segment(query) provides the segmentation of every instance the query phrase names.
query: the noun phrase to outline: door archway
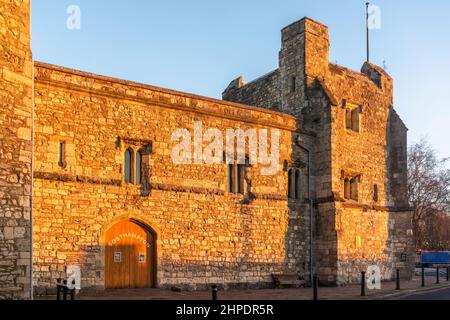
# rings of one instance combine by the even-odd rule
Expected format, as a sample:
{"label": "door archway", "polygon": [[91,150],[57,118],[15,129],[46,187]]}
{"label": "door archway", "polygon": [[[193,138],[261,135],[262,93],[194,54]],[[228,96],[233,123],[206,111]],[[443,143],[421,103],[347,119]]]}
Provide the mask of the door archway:
{"label": "door archway", "polygon": [[152,230],[136,220],[130,219],[125,219],[111,226],[105,233],[105,289],[111,289],[134,288],[150,288],[155,286],[156,270],[156,235]]}

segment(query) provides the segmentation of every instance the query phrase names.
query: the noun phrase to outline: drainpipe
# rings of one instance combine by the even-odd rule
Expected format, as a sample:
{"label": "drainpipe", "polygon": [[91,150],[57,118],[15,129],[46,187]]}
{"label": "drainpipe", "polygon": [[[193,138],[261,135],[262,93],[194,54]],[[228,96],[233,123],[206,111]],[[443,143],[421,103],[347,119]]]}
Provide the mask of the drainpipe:
{"label": "drainpipe", "polygon": [[35,122],[35,77],[34,63],[32,59],[32,118],[32,122],[31,135],[32,133],[31,142],[31,172],[30,201],[30,300],[34,300],[33,277],[33,254],[34,256],[33,247],[34,238],[33,231],[34,233],[33,223],[34,225],[33,218],[33,210],[34,200],[33,196],[34,190],[34,148],[35,142],[34,138],[35,128],[34,126]]}
{"label": "drainpipe", "polygon": [[31,178],[30,195],[30,276],[30,300],[34,300],[33,275],[33,259],[34,251],[33,247],[34,241],[34,226],[33,228],[34,221],[33,217],[34,195],[34,162],[35,130],[35,69],[32,51],[32,37],[31,32],[32,10],[32,0],[30,0],[29,6],[30,40],[30,50],[32,66],[32,102],[31,100],[32,106],[31,141],[31,163],[30,174]]}
{"label": "drainpipe", "polygon": [[301,149],[305,151],[308,155],[308,165],[307,163],[308,169],[308,197],[310,213],[310,221],[309,225],[310,233],[309,232],[310,242],[309,256],[310,264],[309,268],[310,270],[310,282],[312,285],[313,281],[314,268],[313,255],[313,206],[314,202],[312,198],[312,194],[311,187],[312,186],[311,179],[311,154],[310,150],[306,147],[302,145],[298,144]]}

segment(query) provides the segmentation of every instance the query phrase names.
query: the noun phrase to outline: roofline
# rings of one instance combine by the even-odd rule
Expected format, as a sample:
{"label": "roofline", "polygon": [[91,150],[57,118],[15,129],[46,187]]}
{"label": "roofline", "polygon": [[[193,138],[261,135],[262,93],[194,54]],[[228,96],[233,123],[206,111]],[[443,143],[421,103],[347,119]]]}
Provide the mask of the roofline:
{"label": "roofline", "polygon": [[295,24],[296,24],[302,21],[307,21],[307,20],[319,25],[327,29],[328,29],[328,26],[322,23],[310,18],[306,16],[301,19],[291,23],[291,24],[288,25],[281,29],[281,31],[283,31],[288,28]]}
{"label": "roofline", "polygon": [[231,106],[243,109],[256,111],[268,114],[272,114],[291,119],[296,120],[294,116],[284,113],[270,110],[260,107],[236,103],[204,96],[184,92],[160,87],[122,79],[93,73],[70,68],[60,66],[48,63],[38,61],[34,61],[34,66],[44,68],[50,69],[66,73],[99,80],[103,81],[112,82],[141,89],[146,89],[166,94],[170,94],[186,98],[190,98],[227,106]]}

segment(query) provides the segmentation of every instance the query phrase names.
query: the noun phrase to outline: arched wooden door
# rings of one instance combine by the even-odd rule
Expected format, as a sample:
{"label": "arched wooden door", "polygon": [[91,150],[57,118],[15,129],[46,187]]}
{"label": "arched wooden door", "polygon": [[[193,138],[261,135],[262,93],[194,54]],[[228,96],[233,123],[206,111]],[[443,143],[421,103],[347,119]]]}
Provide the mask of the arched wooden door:
{"label": "arched wooden door", "polygon": [[155,283],[156,247],[154,234],[138,223],[132,220],[125,220],[114,225],[106,231],[105,266],[105,287],[108,289],[131,288],[146,288],[153,287]]}

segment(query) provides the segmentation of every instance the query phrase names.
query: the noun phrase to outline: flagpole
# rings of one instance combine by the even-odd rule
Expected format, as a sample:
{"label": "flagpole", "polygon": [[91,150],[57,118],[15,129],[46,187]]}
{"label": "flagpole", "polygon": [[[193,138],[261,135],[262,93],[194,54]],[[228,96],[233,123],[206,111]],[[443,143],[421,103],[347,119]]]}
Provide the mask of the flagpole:
{"label": "flagpole", "polygon": [[366,2],[366,42],[367,58],[367,62],[370,62],[370,42],[369,25],[369,7],[370,3],[368,2]]}

